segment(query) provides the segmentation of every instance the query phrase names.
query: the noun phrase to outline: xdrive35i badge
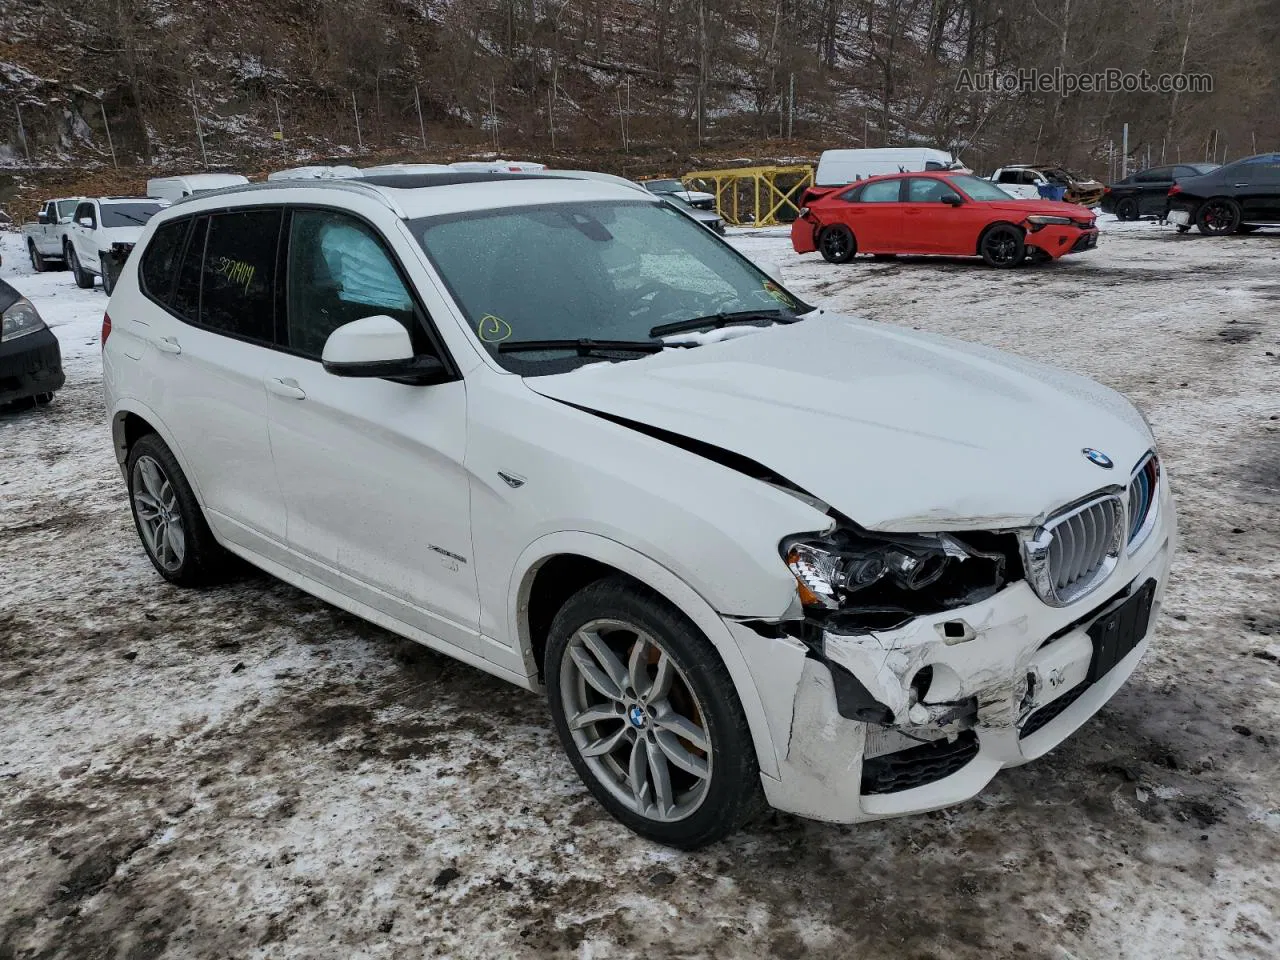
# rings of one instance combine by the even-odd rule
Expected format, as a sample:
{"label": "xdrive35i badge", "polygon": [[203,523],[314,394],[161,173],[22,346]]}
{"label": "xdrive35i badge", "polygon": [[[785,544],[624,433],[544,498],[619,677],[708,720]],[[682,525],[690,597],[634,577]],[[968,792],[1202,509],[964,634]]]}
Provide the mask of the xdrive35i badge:
{"label": "xdrive35i badge", "polygon": [[1100,451],[1093,448],[1083,448],[1082,453],[1091,462],[1100,467],[1107,469],[1111,469],[1114,464],[1110,457]]}

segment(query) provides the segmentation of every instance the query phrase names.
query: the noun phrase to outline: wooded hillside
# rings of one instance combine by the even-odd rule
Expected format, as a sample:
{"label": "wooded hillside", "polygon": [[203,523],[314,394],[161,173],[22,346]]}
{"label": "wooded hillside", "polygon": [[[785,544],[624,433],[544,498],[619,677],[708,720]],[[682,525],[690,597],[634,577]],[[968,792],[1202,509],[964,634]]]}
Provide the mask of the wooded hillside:
{"label": "wooded hillside", "polygon": [[[806,156],[823,147],[921,143],[962,149],[965,161],[979,170],[1005,162],[1053,159],[1106,175],[1109,144],[1129,121],[1133,155],[1193,159],[1280,148],[1280,0],[689,0],[233,0],[217,4],[183,4],[162,0],[85,0],[81,4],[2,0],[0,21],[0,162],[49,166],[86,158],[110,164],[107,125],[120,164],[196,168],[203,164],[194,118],[199,115],[210,166],[293,162],[371,151],[429,157],[486,149],[533,157],[591,157],[598,166],[625,167],[639,157],[657,167],[691,155]],[[1036,70],[1208,73],[1214,80],[1212,93],[982,93],[956,90],[962,72]]]}

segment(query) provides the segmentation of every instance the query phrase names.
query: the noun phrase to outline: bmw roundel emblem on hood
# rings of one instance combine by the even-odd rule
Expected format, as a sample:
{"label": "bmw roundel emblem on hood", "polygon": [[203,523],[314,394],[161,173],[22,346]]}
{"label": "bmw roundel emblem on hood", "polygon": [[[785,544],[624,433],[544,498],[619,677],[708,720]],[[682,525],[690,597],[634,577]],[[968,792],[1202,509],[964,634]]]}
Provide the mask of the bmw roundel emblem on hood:
{"label": "bmw roundel emblem on hood", "polygon": [[1110,457],[1098,450],[1091,448],[1083,448],[1082,453],[1089,461],[1100,467],[1107,469],[1111,469],[1114,464]]}

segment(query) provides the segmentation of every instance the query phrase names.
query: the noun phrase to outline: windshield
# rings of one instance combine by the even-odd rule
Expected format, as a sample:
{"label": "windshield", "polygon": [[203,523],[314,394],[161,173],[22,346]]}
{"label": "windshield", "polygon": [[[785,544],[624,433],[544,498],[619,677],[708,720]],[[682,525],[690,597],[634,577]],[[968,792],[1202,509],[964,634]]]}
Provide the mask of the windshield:
{"label": "windshield", "polygon": [[681,181],[674,179],[666,179],[664,180],[653,180],[644,182],[644,186],[652,192],[679,192],[685,189]]}
{"label": "windshield", "polygon": [[101,226],[109,228],[145,225],[153,215],[159,212],[162,208],[161,204],[149,203],[102,203],[101,208]]}
{"label": "windshield", "polygon": [[[601,358],[577,357],[563,348],[507,353],[517,342],[584,339],[661,346],[663,333],[652,335],[659,326],[750,311],[760,315],[739,323],[769,323],[773,317],[786,320],[810,309],[700,224],[667,204],[642,201],[578,202],[502,209],[415,220],[409,226],[443,278],[478,338],[503,367],[526,376],[557,373]],[[606,359],[629,359],[642,354],[632,353]]]}
{"label": "windshield", "polygon": [[959,175],[946,178],[948,182],[958,187],[971,199],[977,201],[1007,201],[1011,199],[1010,194],[989,181],[972,175]]}

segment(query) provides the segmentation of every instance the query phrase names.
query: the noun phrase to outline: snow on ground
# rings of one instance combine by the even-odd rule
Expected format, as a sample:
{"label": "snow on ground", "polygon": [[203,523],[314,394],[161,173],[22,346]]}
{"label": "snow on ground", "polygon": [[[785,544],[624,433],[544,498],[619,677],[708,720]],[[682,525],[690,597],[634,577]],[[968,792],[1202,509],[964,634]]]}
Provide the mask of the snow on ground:
{"label": "snow on ground", "polygon": [[1177,493],[1183,541],[1150,656],[1113,702],[1056,752],[997,778],[974,802],[925,816],[845,829],[776,815],[708,851],[680,855],[631,836],[598,809],[561,755],[540,699],[379,631],[260,574],[208,592],[179,592],[154,574],[135,538],[104,422],[97,340],[105,296],[75,288],[68,273],[31,275],[16,235],[2,234],[3,275],[31,297],[61,338],[69,381],[52,406],[0,418],[0,957],[376,958],[510,956],[1187,958],[1280,956],[1280,319],[1280,235],[1205,240],[1154,225],[1107,223],[1099,250],[1042,267],[1000,273],[970,262],[906,259],[834,266],[792,254],[785,230],[739,232],[732,240],[751,256],[781,259],[788,284],[813,301],[882,321],[978,341],[1085,373],[1129,394],[1154,424]]}

